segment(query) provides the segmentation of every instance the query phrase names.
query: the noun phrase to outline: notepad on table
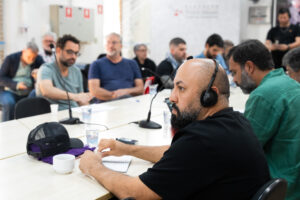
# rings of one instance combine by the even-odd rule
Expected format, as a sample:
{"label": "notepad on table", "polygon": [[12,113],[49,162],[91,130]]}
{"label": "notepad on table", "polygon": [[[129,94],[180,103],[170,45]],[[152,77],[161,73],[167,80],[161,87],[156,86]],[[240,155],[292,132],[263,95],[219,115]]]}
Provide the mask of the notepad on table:
{"label": "notepad on table", "polygon": [[108,156],[103,158],[102,161],[103,165],[108,168],[114,171],[125,173],[126,173],[129,167],[130,163],[132,159],[132,157],[127,155],[125,156]]}

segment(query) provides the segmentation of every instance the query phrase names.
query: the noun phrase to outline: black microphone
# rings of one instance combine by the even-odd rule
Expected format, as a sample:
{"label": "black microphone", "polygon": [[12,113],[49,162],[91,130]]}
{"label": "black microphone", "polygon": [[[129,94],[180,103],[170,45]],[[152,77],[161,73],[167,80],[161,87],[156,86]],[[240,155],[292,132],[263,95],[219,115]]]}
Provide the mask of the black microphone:
{"label": "black microphone", "polygon": [[150,122],[151,115],[152,105],[153,101],[159,92],[158,90],[151,100],[150,107],[148,113],[147,119],[145,120],[143,120],[139,121],[139,127],[143,128],[154,129],[159,129],[163,127],[159,124],[155,122],[151,121]]}
{"label": "black microphone", "polygon": [[[148,113],[147,119],[145,120],[139,121],[139,127],[143,128],[154,129],[158,129],[162,128],[162,126],[156,122],[150,121],[151,115],[152,105],[153,101],[157,95],[161,90],[159,87],[156,93],[151,100],[150,107]],[[161,87],[165,87],[166,83],[170,80],[171,80],[172,75],[174,74],[176,70],[174,70],[170,76],[164,81],[162,81],[162,83]],[[160,78],[161,78],[161,76],[151,70],[146,68],[142,68],[142,70],[148,69],[147,70]]]}
{"label": "black microphone", "polygon": [[[64,84],[62,84],[65,91],[67,95],[68,104],[69,114],[69,118],[58,121],[62,124],[66,124],[70,125],[77,124],[81,124],[84,122],[81,122],[79,118],[74,118],[72,117],[72,113],[70,101],[69,95],[65,85],[65,82],[62,77],[59,68],[58,70],[58,74],[59,74],[61,79],[63,83]],[[52,43],[48,46],[50,47],[52,52],[54,55],[57,66],[59,66],[58,63],[56,56],[56,54],[55,49],[53,44]]]}
{"label": "black microphone", "polygon": [[54,53],[55,55],[55,47],[53,43],[52,42],[49,46],[53,54]]}
{"label": "black microphone", "polygon": [[[161,82],[163,87],[167,89],[173,89],[173,83],[171,79],[173,73],[170,75],[159,75],[159,74],[155,72],[150,69],[143,67],[140,69],[143,71],[147,71],[149,72],[156,77],[158,77],[159,78]],[[159,89],[161,89],[160,87]]]}

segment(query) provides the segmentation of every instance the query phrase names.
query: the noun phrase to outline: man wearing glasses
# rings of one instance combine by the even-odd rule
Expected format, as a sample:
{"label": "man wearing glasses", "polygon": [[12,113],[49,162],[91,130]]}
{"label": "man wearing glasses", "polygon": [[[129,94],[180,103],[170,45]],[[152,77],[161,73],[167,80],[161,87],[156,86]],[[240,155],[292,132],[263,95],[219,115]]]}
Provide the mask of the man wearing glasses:
{"label": "man wearing glasses", "polygon": [[71,107],[76,107],[79,105],[84,105],[88,104],[92,97],[89,93],[83,93],[83,85],[82,76],[79,68],[75,64],[76,60],[79,55],[80,43],[78,39],[71,35],[65,35],[58,39],[56,49],[56,61],[42,65],[38,73],[37,84],[37,96],[42,96],[48,99],[52,103],[59,104],[59,110],[63,110],[68,108],[68,97],[66,91],[68,91],[68,94],[71,101]]}
{"label": "man wearing glasses", "polygon": [[123,98],[131,96],[139,95],[143,93],[143,82],[140,70],[136,62],[130,59],[123,58],[121,55],[122,43],[121,36],[116,33],[110,33],[106,38],[106,57],[97,60],[92,63],[90,68],[88,77],[89,79],[88,83],[91,94],[96,97],[98,102],[107,101],[115,99]]}

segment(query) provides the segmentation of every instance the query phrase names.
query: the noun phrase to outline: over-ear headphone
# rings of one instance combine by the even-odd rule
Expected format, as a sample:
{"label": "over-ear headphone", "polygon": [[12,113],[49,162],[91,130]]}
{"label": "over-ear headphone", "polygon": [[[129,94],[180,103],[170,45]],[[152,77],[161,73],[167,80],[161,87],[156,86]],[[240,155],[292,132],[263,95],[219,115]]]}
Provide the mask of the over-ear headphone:
{"label": "over-ear headphone", "polygon": [[211,88],[213,84],[217,74],[218,70],[218,65],[216,60],[214,59],[212,60],[214,61],[216,68],[215,66],[215,70],[207,87],[207,89],[202,92],[200,99],[200,101],[203,107],[210,107],[216,104],[218,99],[218,96],[216,92]]}

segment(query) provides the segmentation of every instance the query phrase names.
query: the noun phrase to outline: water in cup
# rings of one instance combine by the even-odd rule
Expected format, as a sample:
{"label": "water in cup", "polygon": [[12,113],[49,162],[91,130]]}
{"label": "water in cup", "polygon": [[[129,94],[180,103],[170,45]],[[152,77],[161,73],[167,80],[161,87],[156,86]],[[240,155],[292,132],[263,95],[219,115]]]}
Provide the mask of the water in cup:
{"label": "water in cup", "polygon": [[170,119],[171,121],[171,114],[169,110],[165,110],[164,112],[163,110],[164,123],[163,130],[164,134],[168,134],[170,132],[171,124]]}
{"label": "water in cup", "polygon": [[150,85],[149,88],[149,93],[151,98],[156,94],[157,90],[158,84],[153,84],[155,85]]}
{"label": "water in cup", "polygon": [[98,139],[99,131],[96,129],[87,127],[85,131],[86,132],[86,136],[87,144],[89,147],[96,147],[98,144]]}
{"label": "water in cup", "polygon": [[85,122],[90,122],[91,118],[92,110],[90,107],[85,107],[81,109],[82,111],[82,121]]}

